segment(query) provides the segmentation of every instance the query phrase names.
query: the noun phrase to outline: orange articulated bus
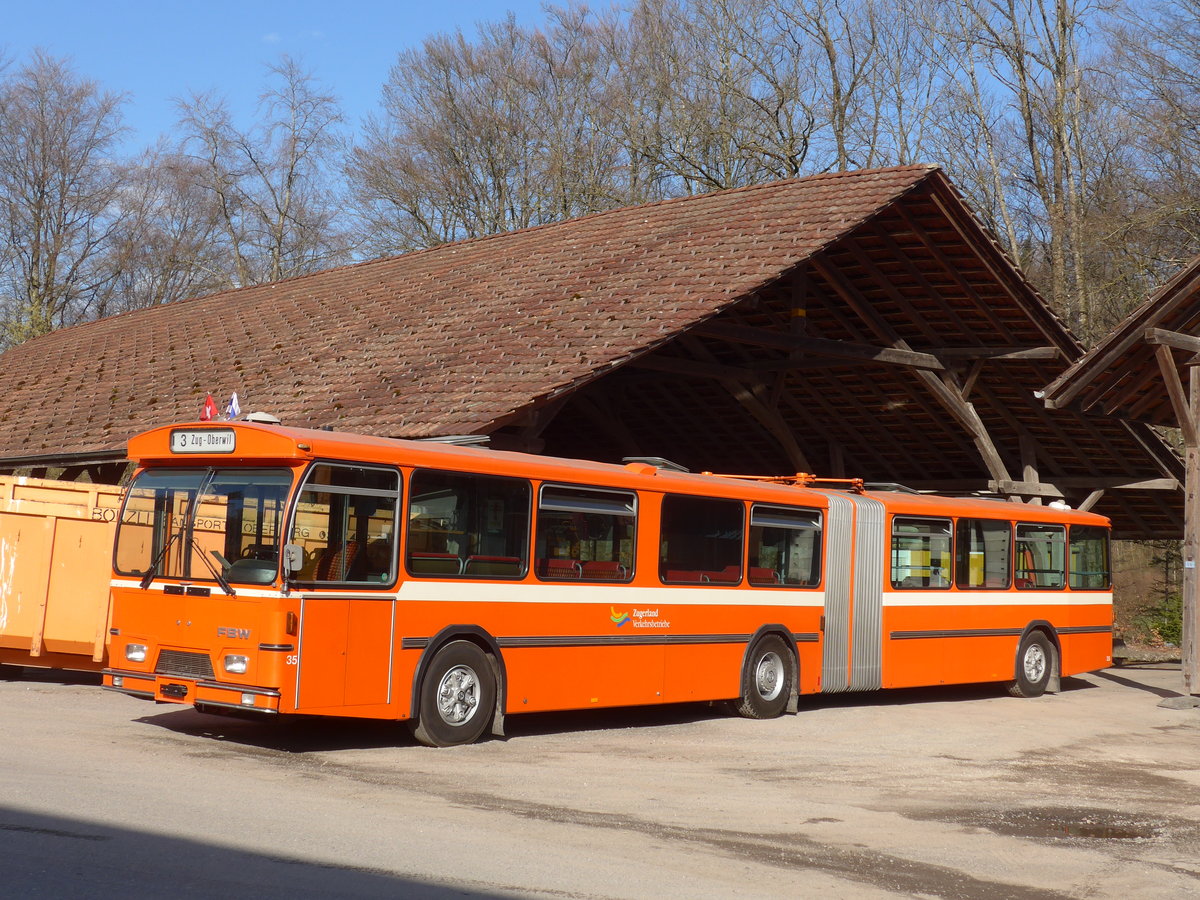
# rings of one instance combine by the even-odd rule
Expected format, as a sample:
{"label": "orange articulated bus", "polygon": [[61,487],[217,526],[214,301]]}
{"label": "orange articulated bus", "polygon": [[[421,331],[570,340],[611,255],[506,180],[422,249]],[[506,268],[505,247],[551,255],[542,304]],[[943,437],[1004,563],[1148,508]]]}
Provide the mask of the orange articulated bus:
{"label": "orange articulated bus", "polygon": [[1092,514],[1047,507],[866,489],[852,481],[824,487],[805,477],[758,479],[681,472],[642,461],[614,465],[231,421],[159,428],[132,439],[128,452],[139,468],[121,511],[114,552],[113,609],[106,687],[160,702],[193,704],[199,711],[369,717],[410,722],[417,740],[434,747],[472,742],[516,713],[696,701],[729,701],[744,717],[765,718],[796,710],[798,694],[996,681],[1023,697],[1057,689],[1058,678],[1110,665],[1112,629],[1107,519]]}

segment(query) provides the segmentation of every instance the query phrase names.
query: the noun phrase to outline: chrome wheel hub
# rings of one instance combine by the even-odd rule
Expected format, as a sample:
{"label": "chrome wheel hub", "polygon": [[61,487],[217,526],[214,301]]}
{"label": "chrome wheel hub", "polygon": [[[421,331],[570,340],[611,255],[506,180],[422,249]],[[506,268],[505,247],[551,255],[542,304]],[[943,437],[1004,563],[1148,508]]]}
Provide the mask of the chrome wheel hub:
{"label": "chrome wheel hub", "polygon": [[765,700],[772,700],[778,697],[783,689],[785,681],[785,670],[782,658],[777,653],[771,652],[761,657],[756,667],[755,676],[755,683],[757,691],[761,698]]}
{"label": "chrome wheel hub", "polygon": [[443,721],[451,725],[462,725],[473,717],[479,705],[479,689],[477,676],[473,670],[466,666],[460,665],[452,668],[445,673],[438,685],[437,698],[438,711]]}

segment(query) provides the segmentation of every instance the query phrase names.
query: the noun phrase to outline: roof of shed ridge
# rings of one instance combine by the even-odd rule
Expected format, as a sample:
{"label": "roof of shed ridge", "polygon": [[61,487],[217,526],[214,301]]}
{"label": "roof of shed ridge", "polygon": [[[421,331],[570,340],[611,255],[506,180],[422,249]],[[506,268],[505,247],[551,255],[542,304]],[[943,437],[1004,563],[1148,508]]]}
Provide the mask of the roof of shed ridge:
{"label": "roof of shed ridge", "polygon": [[[561,229],[623,213],[631,213],[764,191],[776,192],[788,186],[799,185],[811,186],[821,183],[847,179],[857,181],[898,179],[903,185],[891,199],[920,184],[928,175],[942,168],[934,164],[908,164],[889,167],[823,173],[678,197],[666,198],[638,205],[598,211],[569,219],[452,241],[397,254],[357,261],[332,268],[288,277],[275,281],[226,289],[208,294],[184,298],[157,306],[128,310],[95,320],[78,323],[25,341],[19,347],[66,332],[114,323],[165,308],[235,297],[267,288],[293,285],[306,280],[325,278],[335,273],[345,273],[355,269],[411,260],[445,251],[449,248],[466,249],[536,233]],[[845,223],[847,230],[858,227],[869,215]],[[900,175],[911,175],[916,177],[897,179]],[[871,207],[869,214],[878,211],[878,207]]]}
{"label": "roof of shed ridge", "polygon": [[750,292],[860,225],[939,170],[920,165],[821,175],[661,201],[454,243],[122,314],[60,330],[23,343],[0,356],[0,458],[117,449],[132,434],[157,424],[193,418],[205,393],[240,392],[243,409],[265,409],[294,425],[325,425],[375,434],[417,436],[484,430],[500,418],[650,350]]}

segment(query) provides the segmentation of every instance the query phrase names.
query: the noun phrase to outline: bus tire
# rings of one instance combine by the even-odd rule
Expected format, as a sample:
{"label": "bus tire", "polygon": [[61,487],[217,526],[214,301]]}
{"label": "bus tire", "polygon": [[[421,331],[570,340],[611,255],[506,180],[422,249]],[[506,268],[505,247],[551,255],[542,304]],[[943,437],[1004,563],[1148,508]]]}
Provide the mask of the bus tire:
{"label": "bus tire", "polygon": [[415,739],[426,746],[445,747],[471,743],[479,739],[490,723],[496,705],[496,685],[492,666],[486,654],[478,645],[466,640],[454,640],[438,650],[426,671],[420,687],[418,716],[413,731]]}
{"label": "bus tire", "polygon": [[785,641],[777,634],[766,634],[756,642],[747,657],[742,676],[741,694],[735,706],[736,713],[745,718],[758,719],[775,718],[783,713],[794,690],[794,666],[792,653]]}
{"label": "bus tire", "polygon": [[1041,696],[1046,690],[1053,675],[1052,669],[1055,658],[1054,649],[1048,637],[1041,630],[1033,630],[1025,635],[1018,648],[1015,670],[1015,678],[1008,691],[1013,697],[1030,698]]}

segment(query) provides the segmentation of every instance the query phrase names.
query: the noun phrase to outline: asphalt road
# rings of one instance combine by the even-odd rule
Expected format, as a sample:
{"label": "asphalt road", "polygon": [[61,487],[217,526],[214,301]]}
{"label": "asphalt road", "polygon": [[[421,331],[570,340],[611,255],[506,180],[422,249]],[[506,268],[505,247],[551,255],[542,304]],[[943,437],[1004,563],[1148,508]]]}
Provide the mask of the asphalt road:
{"label": "asphalt road", "polygon": [[7,897],[282,897],[352,896],[602,898],[1150,898],[1200,897],[1200,710],[1160,709],[1157,702],[1182,688],[1178,666],[1148,664],[1065,680],[1063,693],[1034,700],[1010,699],[1000,685],[804,698],[800,714],[762,723],[695,706],[509,718],[509,738],[441,751],[416,746],[400,726],[344,720],[299,720],[263,724],[213,717],[104,692],[87,677],[29,671],[0,674],[0,893]]}

